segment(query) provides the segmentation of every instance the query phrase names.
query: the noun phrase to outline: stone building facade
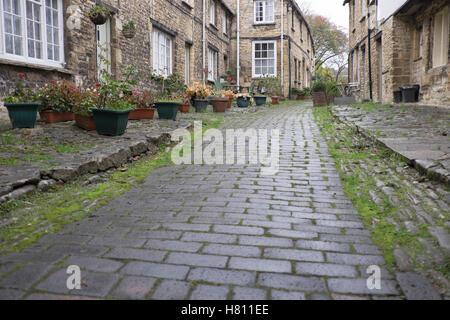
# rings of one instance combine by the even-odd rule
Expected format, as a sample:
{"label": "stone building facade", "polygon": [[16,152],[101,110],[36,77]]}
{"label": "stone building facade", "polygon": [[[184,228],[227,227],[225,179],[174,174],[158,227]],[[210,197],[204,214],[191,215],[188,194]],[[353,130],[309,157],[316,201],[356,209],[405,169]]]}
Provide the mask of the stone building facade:
{"label": "stone building facade", "polygon": [[[236,0],[226,0],[235,13],[239,13],[240,21],[239,40],[237,36],[238,22],[233,23],[231,44],[232,60],[236,67],[239,53],[239,65],[240,85],[249,87],[252,82],[266,76],[277,76],[282,80],[283,94],[287,96],[294,87],[299,88],[310,87],[314,63],[314,45],[309,26],[296,2],[291,0],[279,1],[241,1],[238,9]],[[239,52],[237,49],[239,41]]]}
{"label": "stone building facade", "polygon": [[390,103],[394,101],[394,91],[398,91],[400,86],[420,85],[420,95],[419,100],[421,104],[450,106],[449,56],[450,50],[449,40],[450,36],[449,21],[449,4],[447,0],[420,1],[416,0],[397,0],[393,1],[381,0],[345,0],[344,5],[349,4],[350,47],[349,62],[349,82],[354,84],[354,94],[359,101],[370,100],[385,103]]}
{"label": "stone building facade", "polygon": [[[143,75],[139,84],[142,89],[151,89],[155,85],[146,75],[153,73],[164,75],[176,72],[184,78],[186,83],[201,81],[212,83],[229,70],[237,71],[236,48],[236,1],[230,0],[72,0],[5,0],[0,2],[0,96],[9,91],[17,80],[19,73],[26,73],[28,86],[39,86],[50,80],[67,79],[76,83],[90,85],[97,82],[101,70],[107,68],[114,74],[121,74],[121,66],[134,65]],[[281,1],[269,0],[241,0],[240,24],[242,29],[241,58],[242,74],[240,85],[246,85],[252,78],[252,41],[258,39],[276,41],[276,75],[281,76],[281,30],[280,25]],[[295,1],[285,0],[284,10],[284,76],[285,90],[295,86],[301,87],[309,85],[314,51],[309,29]],[[107,24],[97,27],[84,15],[96,4],[110,8],[113,13]],[[267,24],[254,24],[257,4],[263,4],[262,12],[266,13],[265,3],[271,3],[274,10],[274,22]],[[136,22],[137,34],[133,39],[126,39],[122,33],[122,26],[130,21]],[[111,63],[106,64],[100,56],[106,57]]]}

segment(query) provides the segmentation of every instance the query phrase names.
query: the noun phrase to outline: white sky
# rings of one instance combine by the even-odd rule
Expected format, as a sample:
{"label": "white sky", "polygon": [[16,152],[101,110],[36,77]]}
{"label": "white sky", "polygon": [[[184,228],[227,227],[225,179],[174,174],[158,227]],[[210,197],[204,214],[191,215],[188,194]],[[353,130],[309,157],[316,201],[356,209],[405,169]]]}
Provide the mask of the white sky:
{"label": "white sky", "polygon": [[321,15],[330,19],[334,23],[348,33],[349,21],[349,9],[348,5],[343,6],[343,0],[296,0],[299,5],[303,8],[309,8],[313,13]]}

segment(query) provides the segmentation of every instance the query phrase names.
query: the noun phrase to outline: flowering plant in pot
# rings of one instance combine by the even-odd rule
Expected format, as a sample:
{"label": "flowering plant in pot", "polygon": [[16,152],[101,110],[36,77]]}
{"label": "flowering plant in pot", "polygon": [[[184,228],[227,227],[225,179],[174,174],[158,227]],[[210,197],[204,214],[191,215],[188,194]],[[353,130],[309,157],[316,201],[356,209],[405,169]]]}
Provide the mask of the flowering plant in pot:
{"label": "flowering plant in pot", "polygon": [[314,107],[325,106],[329,103],[327,102],[326,87],[326,83],[321,79],[317,79],[314,83],[314,84],[312,88],[312,94]]}
{"label": "flowering plant in pot", "polygon": [[186,94],[185,93],[180,97],[182,102],[181,103],[179,107],[179,111],[183,113],[189,113],[190,107],[190,101],[191,103],[190,97]]}
{"label": "flowering plant in pot", "polygon": [[205,111],[208,105],[208,99],[211,94],[212,90],[210,86],[206,86],[204,85],[200,82],[195,82],[191,85],[193,86],[188,86],[186,90],[186,93],[191,99],[195,108],[196,112],[201,112]]}
{"label": "flowering plant in pot", "polygon": [[228,108],[229,99],[225,91],[221,90],[223,91],[217,91],[212,93],[211,96],[211,101],[213,108],[214,112],[218,113],[222,113],[226,112],[227,106]]}
{"label": "flowering plant in pot", "polygon": [[39,111],[41,119],[47,123],[54,123],[74,120],[74,114],[72,110],[76,104],[80,103],[81,98],[81,89],[77,88],[75,84],[67,82],[67,80],[62,80],[60,81],[52,81],[39,90],[38,94],[41,101],[41,105]]}
{"label": "flowering plant in pot", "polygon": [[96,128],[93,116],[91,109],[96,107],[99,102],[99,96],[98,87],[101,84],[97,84],[97,85],[91,88],[87,88],[80,91],[80,101],[75,105],[74,105],[72,110],[74,113],[75,124],[79,127],[87,131],[92,131],[96,130]]}
{"label": "flowering plant in pot", "polygon": [[27,89],[24,88],[23,80],[27,77],[24,73],[19,74],[19,79],[16,83],[16,87],[14,91],[4,98],[3,99],[5,106],[8,110],[9,115],[13,128],[34,128],[37,116],[38,107],[40,106],[40,102],[38,102],[38,96],[34,90],[29,88]]}
{"label": "flowering plant in pot", "polygon": [[250,94],[246,93],[241,93],[243,94],[237,94],[236,96],[237,100],[237,104],[239,108],[246,108],[250,105],[252,98]]}
{"label": "flowering plant in pot", "polygon": [[228,98],[228,103],[227,107],[228,109],[231,108],[232,102],[235,97],[235,95],[232,90],[227,90],[226,89],[225,94]]}
{"label": "flowering plant in pot", "polygon": [[177,73],[173,73],[167,77],[152,73],[149,78],[160,83],[161,88],[160,92],[156,94],[155,103],[158,113],[159,118],[162,119],[176,120],[176,118],[179,108],[182,103],[182,99],[181,98],[185,90],[185,86],[181,76]]}
{"label": "flowering plant in pot", "polygon": [[96,25],[101,25],[105,24],[107,20],[110,16],[112,12],[111,11],[110,9],[100,5],[96,5],[91,8],[86,14],[89,19]]}
{"label": "flowering plant in pot", "polygon": [[136,26],[134,22],[135,21],[129,21],[129,22],[123,25],[122,28],[122,33],[125,38],[130,39],[134,38],[136,34]]}
{"label": "flowering plant in pot", "polygon": [[232,81],[233,72],[232,70],[228,70],[226,73],[226,81],[229,83],[233,82]]}
{"label": "flowering plant in pot", "polygon": [[155,110],[157,109],[153,108],[155,102],[154,98],[149,91],[144,91],[143,93],[139,93],[137,90],[133,89],[131,95],[125,95],[125,99],[135,106],[134,110],[130,111],[129,120],[153,119]]}

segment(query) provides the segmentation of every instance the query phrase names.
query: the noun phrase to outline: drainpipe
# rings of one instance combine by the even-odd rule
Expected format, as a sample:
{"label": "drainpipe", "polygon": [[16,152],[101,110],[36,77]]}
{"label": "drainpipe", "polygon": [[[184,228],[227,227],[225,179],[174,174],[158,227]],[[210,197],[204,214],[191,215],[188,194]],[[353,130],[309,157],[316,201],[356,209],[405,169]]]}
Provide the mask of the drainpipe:
{"label": "drainpipe", "polygon": [[236,64],[237,62],[236,71],[236,79],[238,88],[237,88],[240,93],[240,0],[237,0],[237,11],[236,15],[237,23],[236,22],[237,27],[237,31],[236,50],[236,60],[237,58]]}
{"label": "drainpipe", "polygon": [[206,65],[206,19],[206,0],[203,0],[203,10],[202,29],[202,77],[203,85],[207,84],[206,83],[206,75],[205,71]]}
{"label": "drainpipe", "polygon": [[290,37],[288,41],[289,49],[288,55],[289,57],[289,99],[292,99],[292,73],[291,75],[292,71],[291,54],[291,41]]}
{"label": "drainpipe", "polygon": [[285,93],[284,92],[284,0],[281,0],[281,89],[281,94]]}
{"label": "drainpipe", "polygon": [[370,16],[371,18],[370,11],[370,6],[368,9],[368,55],[368,64],[369,80],[370,100],[373,101],[373,90],[372,71],[372,66],[371,47],[371,33]]}

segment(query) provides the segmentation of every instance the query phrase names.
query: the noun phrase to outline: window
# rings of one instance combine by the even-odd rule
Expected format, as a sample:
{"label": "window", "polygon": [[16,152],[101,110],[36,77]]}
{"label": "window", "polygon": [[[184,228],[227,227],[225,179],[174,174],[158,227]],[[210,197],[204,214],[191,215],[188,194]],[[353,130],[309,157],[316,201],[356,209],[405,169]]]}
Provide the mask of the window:
{"label": "window", "polygon": [[416,54],[415,58],[418,59],[422,57],[422,53],[423,37],[423,26],[421,26],[417,29],[416,30],[415,36],[416,42],[415,40],[416,46]]}
{"label": "window", "polygon": [[158,29],[154,29],[153,32],[152,42],[153,46],[153,68],[155,73],[162,76],[169,76],[172,72],[172,41],[171,37],[163,32],[159,31]]}
{"label": "window", "polygon": [[61,67],[64,59],[63,40],[63,9],[61,0],[1,0],[0,5],[0,57],[25,62]]}
{"label": "window", "polygon": [[445,8],[435,16],[434,22],[433,55],[433,67],[437,67],[445,65],[448,63],[448,54],[449,36],[448,38],[449,30],[449,12],[448,7]]}
{"label": "window", "polygon": [[190,81],[190,69],[191,51],[191,46],[188,44],[186,44],[185,47],[185,84],[188,85],[189,85]]}
{"label": "window", "polygon": [[213,82],[217,80],[218,62],[218,53],[215,51],[211,49],[208,49],[208,80]]}
{"label": "window", "polygon": [[253,42],[252,63],[252,76],[255,77],[272,76],[276,76],[276,41],[267,41],[265,42],[257,41]]}
{"label": "window", "polygon": [[216,25],[216,4],[214,0],[211,0],[210,3],[210,24],[215,25]]}
{"label": "window", "polygon": [[254,4],[254,21],[256,24],[261,23],[273,23],[274,21],[274,4],[273,0],[266,0],[262,1],[255,1]]}
{"label": "window", "polygon": [[366,17],[367,13],[367,0],[362,0],[361,3],[362,3],[361,6],[361,18],[364,17]]}
{"label": "window", "polygon": [[226,34],[228,33],[228,19],[226,14],[224,11],[223,18],[223,33]]}

